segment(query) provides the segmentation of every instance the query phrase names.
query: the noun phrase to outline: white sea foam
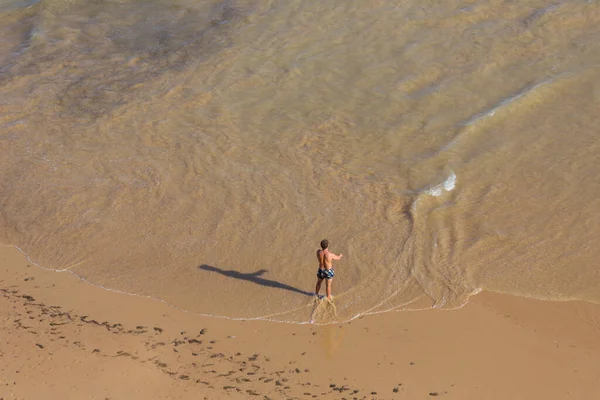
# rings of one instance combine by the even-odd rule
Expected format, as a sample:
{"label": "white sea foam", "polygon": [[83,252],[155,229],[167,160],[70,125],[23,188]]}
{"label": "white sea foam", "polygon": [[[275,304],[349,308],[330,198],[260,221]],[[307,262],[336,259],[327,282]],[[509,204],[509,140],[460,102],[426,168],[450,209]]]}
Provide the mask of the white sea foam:
{"label": "white sea foam", "polygon": [[445,192],[452,191],[455,187],[457,178],[454,172],[451,172],[450,174],[443,183],[434,186],[430,188],[425,191],[430,195],[436,197],[440,196]]}

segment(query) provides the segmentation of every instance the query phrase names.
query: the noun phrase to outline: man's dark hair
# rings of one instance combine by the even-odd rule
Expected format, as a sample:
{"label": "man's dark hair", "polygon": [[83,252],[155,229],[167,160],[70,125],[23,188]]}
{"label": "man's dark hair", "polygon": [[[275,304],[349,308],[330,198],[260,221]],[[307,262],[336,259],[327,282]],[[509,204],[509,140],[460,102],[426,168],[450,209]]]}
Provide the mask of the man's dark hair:
{"label": "man's dark hair", "polygon": [[321,246],[323,250],[327,249],[328,245],[328,241],[327,239],[323,239],[320,244],[321,244]]}

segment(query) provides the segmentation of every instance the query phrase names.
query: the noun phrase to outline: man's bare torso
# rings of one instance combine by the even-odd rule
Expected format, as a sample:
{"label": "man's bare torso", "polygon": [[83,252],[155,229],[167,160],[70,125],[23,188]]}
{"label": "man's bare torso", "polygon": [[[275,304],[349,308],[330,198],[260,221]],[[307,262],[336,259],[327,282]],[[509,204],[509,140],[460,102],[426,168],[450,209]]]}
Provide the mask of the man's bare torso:
{"label": "man's bare torso", "polygon": [[319,269],[325,269],[329,270],[333,268],[332,263],[332,257],[330,253],[327,249],[323,250],[318,250],[317,253],[317,257],[319,261]]}

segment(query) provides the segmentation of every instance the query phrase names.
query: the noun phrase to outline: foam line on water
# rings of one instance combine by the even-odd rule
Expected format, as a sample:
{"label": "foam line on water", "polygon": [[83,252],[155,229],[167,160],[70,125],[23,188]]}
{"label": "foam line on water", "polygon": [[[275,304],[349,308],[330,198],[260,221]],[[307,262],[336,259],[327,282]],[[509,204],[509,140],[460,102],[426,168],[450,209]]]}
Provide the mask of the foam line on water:
{"label": "foam line on water", "polygon": [[453,147],[468,130],[473,126],[490,117],[493,117],[497,112],[522,99],[529,95],[541,87],[546,86],[554,82],[558,79],[568,74],[568,72],[564,72],[542,81],[536,84],[526,86],[513,95],[503,99],[490,108],[474,115],[459,124],[459,130],[447,144],[443,146],[440,150],[435,153],[439,154]]}
{"label": "foam line on water", "polygon": [[127,292],[97,284],[91,282],[69,269],[60,269],[58,270],[45,267],[33,261],[27,253],[18,246],[14,245],[14,247],[24,255],[29,263],[41,269],[58,273],[69,273],[76,277],[81,281],[89,285],[111,292],[120,294],[148,299],[160,302],[172,308],[195,316],[208,317],[237,321],[249,321],[256,320],[272,322],[295,324],[303,325],[311,323],[308,321],[290,321],[278,320],[270,318],[274,316],[288,313],[311,305],[310,303],[292,310],[287,310],[281,313],[269,314],[265,316],[253,317],[230,317],[194,312],[180,307],[166,301],[166,300],[153,296]]}
{"label": "foam line on water", "polygon": [[487,110],[474,115],[459,125],[467,127],[474,124],[487,117],[494,116],[497,111],[535,91],[535,90],[552,82],[559,78],[559,77],[564,74],[560,74],[536,84],[526,86],[519,91],[517,93],[502,100],[494,106]]}
{"label": "foam line on water", "polygon": [[[68,273],[76,277],[81,281],[91,286],[110,292],[157,301],[177,310],[194,316],[215,318],[236,321],[260,321],[291,324],[298,325],[306,325],[310,324],[319,325],[325,325],[345,323],[350,322],[362,316],[380,314],[393,311],[411,304],[420,299],[419,297],[394,307],[388,310],[378,311],[371,311],[384,304],[401,291],[405,287],[401,287],[383,301],[365,311],[357,313],[357,314],[341,321],[335,321],[322,323],[311,321],[290,321],[275,319],[273,317],[289,313],[313,306],[312,298],[308,304],[289,310],[277,313],[256,317],[229,317],[204,313],[200,313],[185,309],[160,298],[148,295],[127,292],[97,284],[91,282],[69,269],[60,269],[58,270],[45,267],[33,261],[29,255],[23,250],[19,246],[13,245],[16,249],[24,255],[29,263],[43,270],[59,273]],[[401,311],[419,311],[430,310],[431,307],[426,308]],[[448,309],[449,310],[462,308],[468,301],[464,301],[460,306]],[[468,297],[481,292],[481,289],[476,289]]]}
{"label": "foam line on water", "polygon": [[349,322],[365,314],[366,313],[359,313],[343,321],[335,321],[324,323],[319,323],[311,321],[290,321],[274,319],[277,315],[287,314],[305,308],[313,306],[312,298],[308,304],[290,310],[286,310],[282,312],[256,317],[229,317],[204,313],[194,312],[172,304],[163,299],[153,296],[127,292],[97,284],[91,282],[69,269],[60,269],[58,270],[45,267],[33,261],[29,255],[22,249],[18,246],[14,245],[14,247],[22,253],[26,258],[28,262],[37,267],[44,270],[59,273],[68,273],[73,275],[86,284],[111,292],[120,294],[148,299],[160,302],[172,308],[195,316],[216,318],[237,321],[263,321],[279,323],[284,323],[300,325],[310,324],[321,325],[326,325],[338,323],[344,323]]}

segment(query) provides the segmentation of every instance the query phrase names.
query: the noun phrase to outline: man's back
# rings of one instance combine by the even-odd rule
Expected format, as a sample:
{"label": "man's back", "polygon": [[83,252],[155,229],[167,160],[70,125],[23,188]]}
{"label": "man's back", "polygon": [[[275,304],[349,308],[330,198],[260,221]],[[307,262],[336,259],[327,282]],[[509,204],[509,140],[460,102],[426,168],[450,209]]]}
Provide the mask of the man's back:
{"label": "man's back", "polygon": [[332,269],[332,259],[331,254],[327,249],[323,250],[319,249],[318,251],[317,249],[317,257],[319,261],[319,269],[328,269],[326,270]]}

